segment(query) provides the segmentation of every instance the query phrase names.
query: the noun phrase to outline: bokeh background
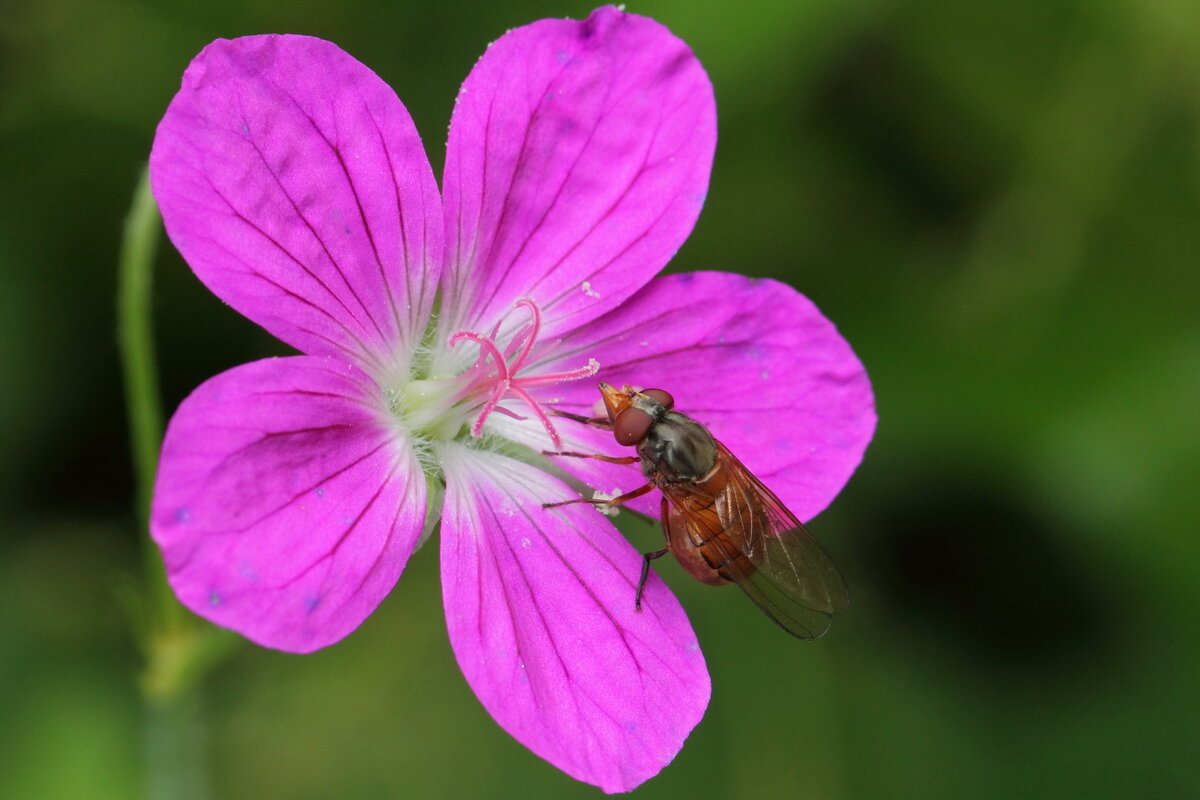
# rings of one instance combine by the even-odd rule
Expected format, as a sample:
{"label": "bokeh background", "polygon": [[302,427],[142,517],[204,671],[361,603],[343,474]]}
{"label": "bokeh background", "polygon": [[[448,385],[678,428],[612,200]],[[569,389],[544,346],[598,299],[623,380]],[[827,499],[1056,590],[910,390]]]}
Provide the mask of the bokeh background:
{"label": "bokeh background", "polygon": [[[1190,0],[993,0],[795,0],[728,2],[645,0],[628,8],[658,18],[691,44],[710,72],[719,104],[720,138],[707,209],[671,269],[723,269],[787,280],[814,299],[855,346],[874,379],[881,425],[860,471],[814,527],[846,572],[855,604],[820,643],[797,643],[770,625],[734,590],[715,591],[658,562],[688,609],[708,656],[715,691],[709,712],[675,762],[637,792],[647,798],[1200,797],[1200,646],[1200,275],[1200,5]],[[140,542],[115,340],[115,265],[123,216],[157,123],[189,59],[213,38],[260,32],[303,32],[335,40],[394,86],[424,134],[437,173],[455,90],[488,41],[537,17],[587,15],[590,3],[367,0],[163,4],[144,0],[9,0],[0,9],[0,797],[129,799],[142,793],[146,727],[136,677],[141,665],[117,591],[139,572]],[[452,659],[441,616],[435,547],[422,550],[379,612],[342,644],[304,658],[241,645],[211,675],[202,694],[209,790],[218,798],[596,797],[504,735],[473,697]],[[206,376],[280,350],[280,345],[206,293],[166,243],[157,262],[155,297],[163,391],[169,409]],[[648,550],[658,534],[639,527],[630,536]]]}

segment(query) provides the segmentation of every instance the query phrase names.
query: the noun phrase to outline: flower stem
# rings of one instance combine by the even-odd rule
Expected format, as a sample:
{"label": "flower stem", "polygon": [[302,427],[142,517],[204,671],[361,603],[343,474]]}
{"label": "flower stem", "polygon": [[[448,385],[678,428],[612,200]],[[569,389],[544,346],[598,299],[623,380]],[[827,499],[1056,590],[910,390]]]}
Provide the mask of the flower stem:
{"label": "flower stem", "polygon": [[[139,528],[147,533],[154,479],[163,432],[163,424],[154,346],[152,314],[152,272],[161,230],[161,220],[150,189],[148,169],[143,168],[125,224],[119,263],[117,305],[118,339],[123,368],[132,459],[134,467]],[[144,567],[154,617],[160,615],[176,623],[183,613],[167,585],[159,553],[147,534],[140,537],[142,543]]]}
{"label": "flower stem", "polygon": [[147,800],[204,800],[211,795],[203,759],[195,756],[204,752],[204,730],[200,695],[179,697],[167,702],[148,702],[144,708],[145,772],[143,791]]}
{"label": "flower stem", "polygon": [[154,347],[152,315],[152,275],[162,221],[150,190],[148,171],[143,169],[125,225],[119,258],[117,306],[118,341],[124,376],[143,566],[144,579],[139,585],[127,586],[124,595],[134,626],[135,638],[146,660],[139,682],[145,705],[145,789],[147,798],[205,798],[208,794],[205,767],[201,684],[206,672],[229,653],[237,639],[227,632],[199,622],[180,606],[167,582],[162,558],[149,534],[151,499],[163,433],[163,422]]}

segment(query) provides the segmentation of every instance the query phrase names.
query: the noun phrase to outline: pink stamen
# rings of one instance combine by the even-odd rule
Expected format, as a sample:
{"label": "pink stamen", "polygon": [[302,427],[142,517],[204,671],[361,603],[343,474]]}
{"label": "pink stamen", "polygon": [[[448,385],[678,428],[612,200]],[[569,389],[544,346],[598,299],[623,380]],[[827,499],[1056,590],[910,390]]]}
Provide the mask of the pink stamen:
{"label": "pink stamen", "polygon": [[539,376],[532,376],[518,379],[521,385],[527,387],[537,386],[576,380],[591,376],[598,372],[600,365],[594,358],[589,359],[589,363],[585,366],[569,372],[555,373]]}
{"label": "pink stamen", "polygon": [[531,397],[527,391],[519,386],[514,385],[509,390],[527,403],[538,419],[548,432],[554,445],[555,450],[562,450],[562,441],[550,421],[549,418],[536,401]]}
{"label": "pink stamen", "polygon": [[[546,413],[527,390],[533,387],[551,385],[563,381],[576,380],[594,375],[599,369],[599,362],[590,358],[587,365],[572,371],[531,376],[517,376],[518,372],[531,354],[541,323],[540,307],[531,298],[520,298],[514,306],[527,308],[531,314],[531,321],[514,336],[503,352],[495,341],[500,328],[499,322],[488,337],[472,331],[459,331],[450,336],[448,343],[452,346],[465,339],[476,343],[481,347],[477,362],[463,374],[466,380],[454,399],[455,403],[473,396],[488,396],[471,428],[471,436],[478,438],[488,416],[494,411],[519,420],[528,419],[498,405],[505,397],[512,395],[524,402],[532,411],[549,435],[555,449],[561,449],[562,441]],[[494,364],[487,364],[489,357]]]}
{"label": "pink stamen", "polygon": [[449,339],[449,345],[453,346],[459,341],[466,339],[476,342],[481,348],[480,360],[473,366],[480,368],[484,366],[484,351],[493,358],[500,373],[501,380],[508,381],[511,376],[507,363],[503,355],[492,339],[470,331],[461,331],[453,334]]}
{"label": "pink stamen", "polygon": [[484,405],[471,430],[471,433],[474,438],[479,438],[482,433],[482,428],[486,419],[494,409],[498,408],[498,404],[504,393],[499,391],[494,391],[488,402]]}
{"label": "pink stamen", "polygon": [[540,310],[536,303],[530,298],[521,298],[516,301],[515,306],[529,308],[532,317],[529,327],[529,333],[524,342],[523,347],[513,363],[513,369],[515,373],[528,357],[540,328],[541,320]]}

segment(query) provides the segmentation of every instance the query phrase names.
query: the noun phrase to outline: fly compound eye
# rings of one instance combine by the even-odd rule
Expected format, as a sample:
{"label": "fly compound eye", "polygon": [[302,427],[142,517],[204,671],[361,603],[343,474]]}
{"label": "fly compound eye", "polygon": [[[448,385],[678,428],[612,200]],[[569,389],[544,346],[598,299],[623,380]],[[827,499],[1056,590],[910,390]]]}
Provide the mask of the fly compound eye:
{"label": "fly compound eye", "polygon": [[674,400],[671,394],[662,389],[647,389],[641,393],[652,399],[667,410],[671,410],[674,404]]}
{"label": "fly compound eye", "polygon": [[653,418],[646,412],[641,409],[633,407],[628,407],[620,412],[616,417],[613,427],[614,435],[618,444],[625,446],[634,446],[641,442],[647,435],[653,423]]}

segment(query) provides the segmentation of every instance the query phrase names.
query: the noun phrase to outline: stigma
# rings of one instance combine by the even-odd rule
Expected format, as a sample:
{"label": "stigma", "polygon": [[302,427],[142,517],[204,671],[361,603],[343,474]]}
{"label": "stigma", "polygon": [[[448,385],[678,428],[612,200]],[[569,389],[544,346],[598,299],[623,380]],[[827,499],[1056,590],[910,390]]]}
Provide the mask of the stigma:
{"label": "stigma", "polygon": [[528,363],[541,329],[541,310],[531,298],[520,298],[514,305],[514,311],[526,311],[530,318],[506,343],[499,342],[500,322],[487,334],[470,330],[459,330],[448,337],[447,346],[452,349],[474,345],[479,349],[477,359],[460,374],[443,377],[431,377],[410,382],[406,388],[403,415],[411,427],[434,439],[453,439],[466,427],[472,438],[481,438],[486,420],[495,412],[518,420],[530,419],[501,404],[506,400],[517,399],[546,431],[555,449],[562,448],[562,441],[548,413],[529,390],[589,377],[597,373],[600,364],[594,359],[576,370],[527,375]]}

